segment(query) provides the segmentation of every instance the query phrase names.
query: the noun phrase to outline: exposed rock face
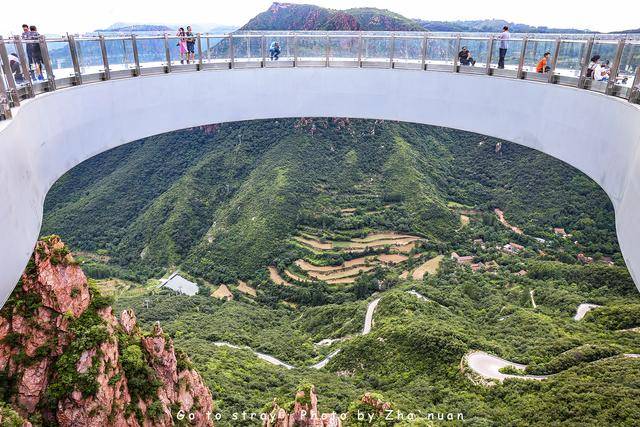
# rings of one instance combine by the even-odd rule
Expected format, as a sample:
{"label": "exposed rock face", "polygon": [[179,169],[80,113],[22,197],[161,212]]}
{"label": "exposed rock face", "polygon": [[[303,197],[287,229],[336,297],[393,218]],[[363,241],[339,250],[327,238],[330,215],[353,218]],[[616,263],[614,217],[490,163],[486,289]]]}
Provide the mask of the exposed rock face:
{"label": "exposed rock face", "polygon": [[191,424],[201,426],[212,425],[209,417],[213,409],[212,397],[199,374],[192,369],[187,358],[182,354],[177,358],[172,341],[157,324],[151,336],[143,337],[136,323],[135,313],[125,310],[118,322],[107,300],[89,286],[87,279],[57,235],[38,241],[33,255],[13,295],[0,312],[0,372],[9,379],[9,402],[23,418],[41,418],[44,423],[65,426],[172,426],[177,419],[175,411],[180,409],[195,416]]}
{"label": "exposed rock face", "polygon": [[342,423],[337,413],[326,413],[320,414],[318,410],[318,402],[315,387],[312,385],[304,390],[297,391],[293,408],[290,414],[278,405],[275,400],[272,404],[272,409],[269,415],[263,422],[263,427],[341,427]]}

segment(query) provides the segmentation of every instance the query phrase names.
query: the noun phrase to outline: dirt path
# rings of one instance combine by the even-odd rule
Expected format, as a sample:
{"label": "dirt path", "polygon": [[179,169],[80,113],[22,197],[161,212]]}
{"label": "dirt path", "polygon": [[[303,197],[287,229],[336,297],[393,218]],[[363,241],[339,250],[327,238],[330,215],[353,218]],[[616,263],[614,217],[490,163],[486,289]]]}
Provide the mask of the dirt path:
{"label": "dirt path", "polygon": [[496,214],[500,222],[506,227],[510,229],[517,234],[521,234],[520,235],[524,234],[522,230],[520,228],[513,226],[506,221],[503,211],[495,207],[494,211]]}
{"label": "dirt path", "polygon": [[531,289],[529,293],[530,293],[530,298],[532,305],[532,306],[535,310],[537,307],[536,303],[534,299],[534,294],[535,290],[533,289]]}

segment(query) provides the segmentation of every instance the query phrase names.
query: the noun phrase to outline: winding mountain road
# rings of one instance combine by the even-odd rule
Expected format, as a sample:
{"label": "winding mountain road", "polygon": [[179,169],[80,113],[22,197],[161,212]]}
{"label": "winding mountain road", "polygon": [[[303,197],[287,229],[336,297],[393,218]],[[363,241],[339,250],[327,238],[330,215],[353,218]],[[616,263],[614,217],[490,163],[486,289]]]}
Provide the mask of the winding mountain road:
{"label": "winding mountain road", "polygon": [[499,371],[500,369],[508,367],[524,371],[527,366],[509,361],[482,351],[474,351],[465,355],[465,359],[469,368],[477,374],[486,379],[494,379],[500,381],[502,381],[507,378],[514,378],[530,380],[542,380],[547,378],[549,376],[541,375],[519,375],[505,374]]}
{"label": "winding mountain road", "polygon": [[574,320],[579,321],[583,319],[587,313],[593,309],[600,307],[602,306],[594,304],[588,303],[583,303],[578,306]]}

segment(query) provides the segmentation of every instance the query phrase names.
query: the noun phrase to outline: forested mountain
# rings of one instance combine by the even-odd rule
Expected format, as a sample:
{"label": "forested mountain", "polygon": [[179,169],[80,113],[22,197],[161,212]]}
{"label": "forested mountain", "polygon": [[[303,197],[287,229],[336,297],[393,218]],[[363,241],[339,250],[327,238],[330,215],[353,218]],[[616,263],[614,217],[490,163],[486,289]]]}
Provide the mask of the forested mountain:
{"label": "forested mountain", "polygon": [[510,30],[515,33],[592,33],[594,31],[570,28],[551,28],[544,26],[534,26],[497,19],[487,19],[463,21],[434,21],[424,17],[417,19],[411,19],[387,10],[371,8],[357,8],[342,10],[327,9],[317,6],[274,2],[267,11],[259,14],[239,30],[290,30],[359,31],[417,31],[452,32],[498,32],[506,25],[510,26]]}
{"label": "forested mountain", "polygon": [[400,31],[423,30],[417,22],[390,11],[372,8],[359,8],[344,10],[334,10],[312,5],[306,5],[274,2],[267,11],[259,14],[239,30],[317,30],[334,31],[338,30],[349,31]]}
{"label": "forested mountain", "polygon": [[[295,119],[228,124],[205,129],[191,129],[158,136],[121,147],[87,161],[64,176],[50,192],[46,200],[43,233],[60,233],[75,247],[109,256],[110,263],[140,273],[140,277],[161,276],[166,269],[180,265],[195,275],[213,282],[252,278],[281,252],[300,226],[331,227],[340,209],[363,208],[373,211],[393,208],[394,215],[366,218],[368,228],[382,227],[402,232],[413,232],[439,243],[449,240],[459,225],[454,211],[448,207],[453,202],[489,211],[498,207],[531,236],[550,237],[552,225],[582,233],[587,255],[619,256],[613,226],[613,213],[609,201],[597,186],[568,166],[532,150],[469,133],[409,124],[341,119]],[[139,171],[145,171],[145,180],[140,179]]]}

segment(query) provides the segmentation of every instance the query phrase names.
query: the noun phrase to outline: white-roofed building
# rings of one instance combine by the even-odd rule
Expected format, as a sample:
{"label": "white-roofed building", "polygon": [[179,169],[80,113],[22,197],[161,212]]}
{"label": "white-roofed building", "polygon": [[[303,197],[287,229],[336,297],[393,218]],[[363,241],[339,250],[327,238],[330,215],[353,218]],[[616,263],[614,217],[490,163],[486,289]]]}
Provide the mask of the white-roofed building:
{"label": "white-roofed building", "polygon": [[176,271],[167,278],[162,280],[161,287],[165,287],[170,289],[178,293],[181,293],[189,296],[193,296],[197,294],[199,289],[196,283],[189,281],[183,277],[179,275],[177,271]]}

